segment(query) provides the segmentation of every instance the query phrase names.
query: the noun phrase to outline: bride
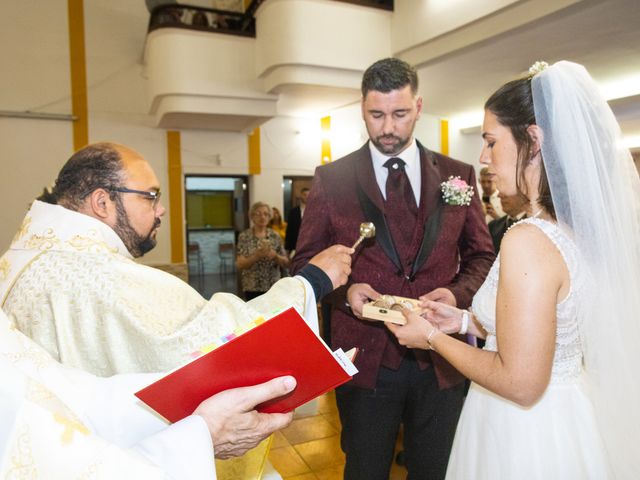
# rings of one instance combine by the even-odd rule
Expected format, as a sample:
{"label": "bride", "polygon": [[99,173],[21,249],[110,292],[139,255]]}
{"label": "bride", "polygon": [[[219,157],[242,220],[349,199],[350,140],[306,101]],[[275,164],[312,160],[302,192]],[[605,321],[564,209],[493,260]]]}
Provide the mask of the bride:
{"label": "bride", "polygon": [[[406,312],[407,325],[386,324],[404,346],[433,349],[473,381],[457,429],[447,473],[447,479],[640,479],[640,383],[635,370],[640,363],[640,181],[628,150],[622,147],[618,124],[591,77],[581,65],[563,61],[549,67],[538,61],[528,77],[505,84],[486,101],[482,138],[484,142],[480,162],[488,167],[503,195],[522,195],[529,203],[528,218],[514,225],[503,238],[500,254],[472,303],[472,313],[425,299],[423,316]],[[487,339],[483,350],[478,350],[446,334],[468,332]]]}

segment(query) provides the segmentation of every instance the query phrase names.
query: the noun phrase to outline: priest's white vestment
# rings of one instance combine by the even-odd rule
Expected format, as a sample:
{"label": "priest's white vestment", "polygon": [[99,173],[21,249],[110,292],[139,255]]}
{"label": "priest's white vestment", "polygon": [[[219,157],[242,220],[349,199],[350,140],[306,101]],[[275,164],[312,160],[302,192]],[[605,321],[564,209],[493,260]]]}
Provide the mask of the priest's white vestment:
{"label": "priest's white vestment", "polygon": [[247,303],[232,294],[217,293],[208,301],[186,283],[171,274],[135,262],[119,237],[109,226],[89,216],[54,205],[35,201],[25,218],[9,249],[0,260],[0,301],[10,320],[26,335],[34,340],[64,365],[76,367],[100,376],[106,376],[118,373],[166,371],[188,361],[192,353],[262,316],[268,319],[275,311],[293,305],[317,332],[317,312],[314,294],[308,283],[299,277],[281,279],[267,294]]}
{"label": "priest's white vestment", "polygon": [[[39,344],[55,359],[67,366],[78,368],[102,377],[123,373],[167,371],[190,360],[192,354],[251,323],[260,317],[268,318],[285,307],[294,306],[317,333],[318,325],[315,294],[309,283],[301,277],[291,277],[280,280],[266,294],[246,303],[234,295],[218,292],[208,301],[186,283],[171,274],[135,262],[116,232],[101,221],[60,206],[34,201],[9,249],[0,259],[0,304],[12,323],[23,333]],[[234,478],[238,472],[263,472],[268,444],[264,443],[241,460],[229,460],[218,464],[228,473],[221,478]]]}
{"label": "priest's white vestment", "polygon": [[73,478],[100,479],[127,478],[150,479],[187,478],[215,480],[212,442],[204,420],[196,415],[170,426],[138,404],[131,393],[157,378],[157,374],[129,374],[103,378],[63,366],[36,344],[18,331],[0,310],[0,460],[0,478],[21,478],[55,480],[67,480]]}

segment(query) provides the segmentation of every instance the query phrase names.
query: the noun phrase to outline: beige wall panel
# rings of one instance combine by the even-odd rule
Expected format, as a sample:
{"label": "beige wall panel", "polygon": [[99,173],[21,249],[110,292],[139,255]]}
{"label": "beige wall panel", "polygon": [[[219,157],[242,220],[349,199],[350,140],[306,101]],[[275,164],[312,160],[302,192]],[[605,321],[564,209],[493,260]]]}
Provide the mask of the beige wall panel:
{"label": "beige wall panel", "polygon": [[0,142],[2,149],[0,179],[0,251],[4,251],[9,245],[33,199],[41,193],[44,187],[52,184],[58,172],[68,157],[73,145],[71,122],[24,119],[0,118]]}

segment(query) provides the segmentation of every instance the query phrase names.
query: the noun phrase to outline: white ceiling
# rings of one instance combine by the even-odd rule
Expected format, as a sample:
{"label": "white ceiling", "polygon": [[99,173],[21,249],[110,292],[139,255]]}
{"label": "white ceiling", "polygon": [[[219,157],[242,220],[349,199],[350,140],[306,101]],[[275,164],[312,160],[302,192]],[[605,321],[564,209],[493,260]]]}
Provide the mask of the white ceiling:
{"label": "white ceiling", "polygon": [[584,64],[595,79],[603,86],[619,79],[635,76],[636,82],[632,89],[636,95],[613,102],[614,109],[619,115],[625,135],[640,134],[640,0],[585,0],[573,6],[516,29],[429,61],[418,68],[426,112],[450,118],[471,111],[481,111],[483,103],[489,95],[505,82],[522,75],[536,60],[544,60],[550,63],[564,59]]}
{"label": "white ceiling", "polygon": [[[601,86],[606,87],[622,79],[636,78],[624,94],[606,94],[607,98],[618,98],[610,102],[620,122],[624,135],[640,137],[640,0],[577,0],[572,5],[502,33],[486,35],[483,40],[434,58],[429,58],[416,65],[420,79],[420,92],[424,98],[425,113],[454,120],[469,112],[476,112],[475,119],[462,127],[479,126],[483,103],[489,95],[505,82],[523,75],[536,60],[544,60],[550,63],[560,60],[569,60],[583,64]],[[284,85],[279,90],[278,111],[280,115],[295,116],[317,116],[346,105],[359,102],[360,93],[357,89],[324,87],[317,85]],[[539,0],[523,0],[510,3],[510,7],[517,8]],[[474,28],[472,23],[453,33],[463,33],[466,27]]]}
{"label": "white ceiling", "polygon": [[[509,80],[522,76],[535,61],[544,60],[550,63],[560,60],[570,60],[584,65],[601,86],[606,87],[619,80],[635,77],[636,81],[623,98],[610,102],[626,136],[640,136],[640,0],[580,0],[571,6],[508,31],[490,36],[484,40],[417,64],[425,112],[436,116],[453,119],[472,112],[476,114],[468,127],[479,126],[484,102],[493,91]],[[296,116],[313,115],[360,101],[360,91],[345,89],[338,91],[316,86],[299,87],[287,86],[282,88],[278,109],[281,114]],[[608,94],[606,98],[617,98],[621,96]]]}

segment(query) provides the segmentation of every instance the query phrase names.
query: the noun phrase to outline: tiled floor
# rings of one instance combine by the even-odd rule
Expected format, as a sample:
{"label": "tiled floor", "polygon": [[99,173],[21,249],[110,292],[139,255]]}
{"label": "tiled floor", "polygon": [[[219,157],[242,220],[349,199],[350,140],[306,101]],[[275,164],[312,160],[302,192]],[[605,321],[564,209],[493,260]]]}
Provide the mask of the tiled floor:
{"label": "tiled floor", "polygon": [[[296,418],[289,427],[275,434],[269,458],[272,465],[282,476],[284,480],[338,480],[343,478],[343,471],[345,459],[340,447],[340,423],[336,406],[334,391],[320,397],[317,415]],[[406,468],[393,464],[389,480],[404,480],[406,476]]]}
{"label": "tiled floor", "polygon": [[223,292],[232,293],[238,296],[239,292],[237,274],[235,271],[225,275],[217,274],[206,274],[201,276],[195,275],[189,275],[189,284],[198,291],[205,298],[209,299],[215,292]]}

